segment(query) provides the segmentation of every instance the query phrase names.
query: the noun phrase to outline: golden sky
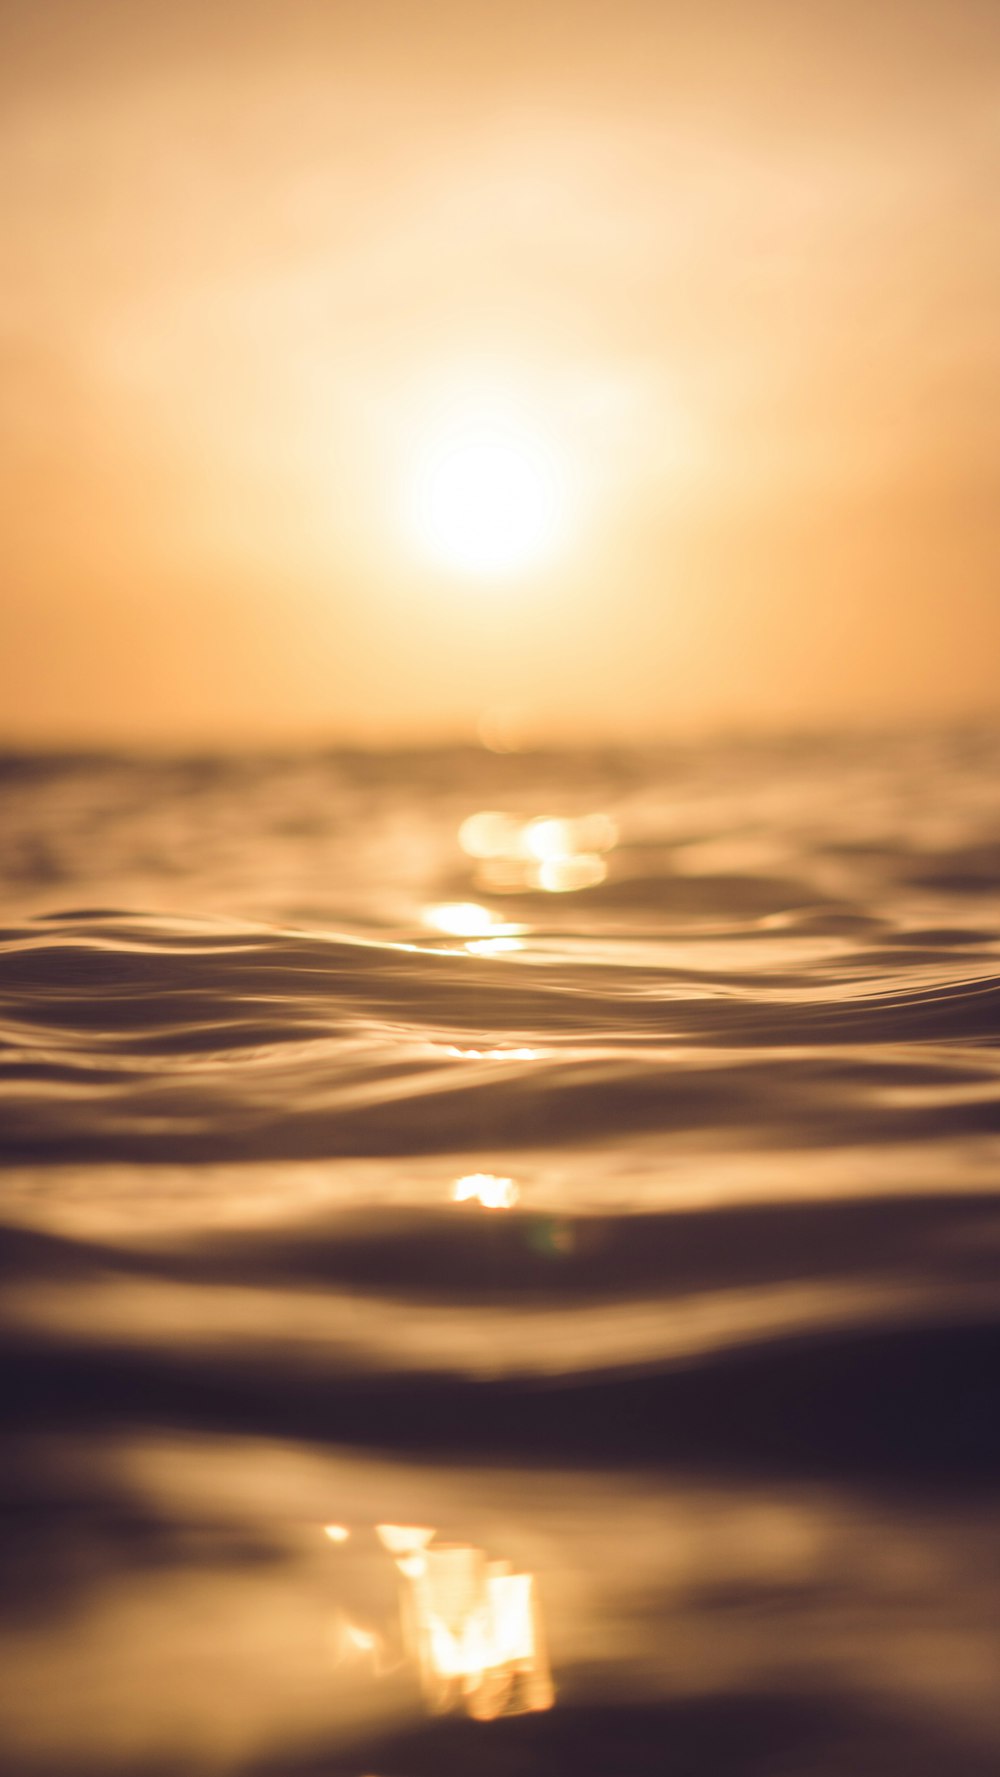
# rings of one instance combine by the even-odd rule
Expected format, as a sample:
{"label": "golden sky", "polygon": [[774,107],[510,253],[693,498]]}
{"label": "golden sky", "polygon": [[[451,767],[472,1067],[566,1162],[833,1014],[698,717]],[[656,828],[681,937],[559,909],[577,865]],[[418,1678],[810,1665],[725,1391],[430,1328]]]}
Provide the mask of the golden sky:
{"label": "golden sky", "polygon": [[[527,736],[633,735],[678,727],[963,715],[1000,707],[1000,9],[994,0],[704,0],[465,0],[0,0],[0,340],[6,393],[0,427],[6,565],[0,607],[0,738],[57,741],[350,737],[423,739],[471,735],[482,712],[510,708]],[[411,506],[444,417],[501,412],[558,478],[561,523],[539,559],[485,576],[422,548]]]}

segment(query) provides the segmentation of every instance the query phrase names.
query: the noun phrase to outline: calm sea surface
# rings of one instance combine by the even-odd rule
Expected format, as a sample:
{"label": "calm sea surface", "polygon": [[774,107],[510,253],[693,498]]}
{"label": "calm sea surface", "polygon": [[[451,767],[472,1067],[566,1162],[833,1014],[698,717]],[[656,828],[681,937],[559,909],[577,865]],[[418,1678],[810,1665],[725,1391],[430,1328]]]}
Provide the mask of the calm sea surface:
{"label": "calm sea surface", "polygon": [[322,754],[184,759],[8,757],[0,781],[0,1258],[6,1457],[0,1483],[0,1764],[6,1777],[449,1777],[997,1777],[1000,1738],[1000,737],[966,732],[576,754]]}

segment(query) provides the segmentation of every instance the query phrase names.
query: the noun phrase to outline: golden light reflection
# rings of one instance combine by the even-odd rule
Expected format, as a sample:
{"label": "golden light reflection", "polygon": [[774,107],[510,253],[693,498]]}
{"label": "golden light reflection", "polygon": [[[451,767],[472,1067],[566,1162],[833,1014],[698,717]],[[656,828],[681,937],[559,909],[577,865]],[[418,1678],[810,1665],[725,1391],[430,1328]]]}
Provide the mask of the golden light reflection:
{"label": "golden light reflection", "polygon": [[418,1554],[433,1538],[436,1533],[433,1527],[415,1526],[404,1526],[381,1523],[375,1526],[376,1534],[385,1549],[395,1558]]}
{"label": "golden light reflection", "polygon": [[460,826],[458,838],[463,851],[476,862],[475,879],[478,885],[496,892],[514,892],[532,889],[564,894],[595,886],[607,877],[605,854],[616,846],[619,834],[615,823],[607,814],[596,813],[580,817],[541,816],[528,819],[505,811],[483,810],[468,817]]}
{"label": "golden light reflection", "polygon": [[468,856],[478,859],[485,859],[500,856],[517,856],[524,824],[520,818],[512,814],[499,811],[486,810],[474,813],[463,821],[459,829],[459,843]]}
{"label": "golden light reflection", "polygon": [[538,886],[548,892],[557,893],[573,892],[597,885],[607,877],[607,866],[604,859],[594,854],[583,853],[573,856],[560,856],[545,859],[540,865],[538,873]]}
{"label": "golden light reflection", "polygon": [[476,1201],[485,1209],[508,1209],[515,1206],[520,1196],[519,1189],[512,1178],[483,1173],[478,1173],[457,1178],[452,1187],[452,1200],[458,1203]]}
{"label": "golden light reflection", "polygon": [[329,1524],[324,1527],[324,1533],[329,1540],[336,1544],[342,1544],[350,1538],[350,1530],[346,1526],[339,1524]]}
{"label": "golden light reflection", "polygon": [[497,919],[488,908],[473,902],[454,902],[429,905],[423,909],[421,917],[424,924],[435,931],[462,938],[474,938],[512,936],[524,928]]}
{"label": "golden light reflection", "polygon": [[547,1709],[553,1706],[554,1692],[542,1631],[534,1575],[514,1572],[510,1561],[489,1559],[483,1549],[464,1543],[436,1543],[422,1531],[408,1532],[400,1527],[380,1526],[377,1532],[393,1557],[405,1587],[402,1604],[404,1642],[418,1669],[426,1704],[436,1714],[460,1709],[478,1720]]}
{"label": "golden light reflection", "polygon": [[549,818],[540,818],[529,821],[522,830],[521,841],[524,851],[532,858],[540,862],[563,858],[575,850],[572,823],[566,820]]}
{"label": "golden light reflection", "polygon": [[[381,1677],[398,1669],[399,1636],[401,1631],[403,1663],[415,1667],[426,1706],[434,1713],[459,1711],[479,1720],[552,1708],[555,1698],[534,1575],[515,1571],[509,1560],[491,1558],[485,1550],[468,1543],[439,1541],[434,1527],[378,1523],[374,1528],[379,1544],[392,1561],[401,1582],[399,1625],[385,1624],[383,1634],[338,1612],[331,1629],[331,1649],[338,1666],[364,1660]],[[397,1649],[390,1665],[384,1662],[387,1650]]]}

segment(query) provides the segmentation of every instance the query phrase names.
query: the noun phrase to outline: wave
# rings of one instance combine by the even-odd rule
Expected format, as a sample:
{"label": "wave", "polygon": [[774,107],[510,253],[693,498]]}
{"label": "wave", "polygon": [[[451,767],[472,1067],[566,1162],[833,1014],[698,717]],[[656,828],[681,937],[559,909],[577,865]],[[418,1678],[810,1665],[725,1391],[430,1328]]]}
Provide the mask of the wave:
{"label": "wave", "polygon": [[205,1159],[346,1156],[566,1143],[629,1131],[712,1131],[731,1141],[780,1144],[891,1142],[1000,1130],[1000,1099],[993,1043],[1000,1034],[1000,971],[947,946],[915,958],[847,951],[813,969],[752,970],[657,956],[585,963],[551,945],[488,957],[406,943],[163,919],[102,916],[9,927],[0,943],[0,1082],[5,1152],[10,1158]]}

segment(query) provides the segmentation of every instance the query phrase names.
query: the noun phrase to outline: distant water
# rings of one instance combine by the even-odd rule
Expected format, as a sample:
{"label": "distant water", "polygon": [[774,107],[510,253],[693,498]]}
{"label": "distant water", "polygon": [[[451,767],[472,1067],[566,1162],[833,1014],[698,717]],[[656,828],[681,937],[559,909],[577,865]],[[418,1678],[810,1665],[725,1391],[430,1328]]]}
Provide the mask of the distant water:
{"label": "distant water", "polygon": [[7,757],[0,776],[0,1119],[6,1463],[0,1485],[0,1731],[4,1777],[320,1777],[588,1777],[996,1777],[1000,1740],[1000,735],[970,733],[703,745],[590,754],[348,753],[217,758]]}

